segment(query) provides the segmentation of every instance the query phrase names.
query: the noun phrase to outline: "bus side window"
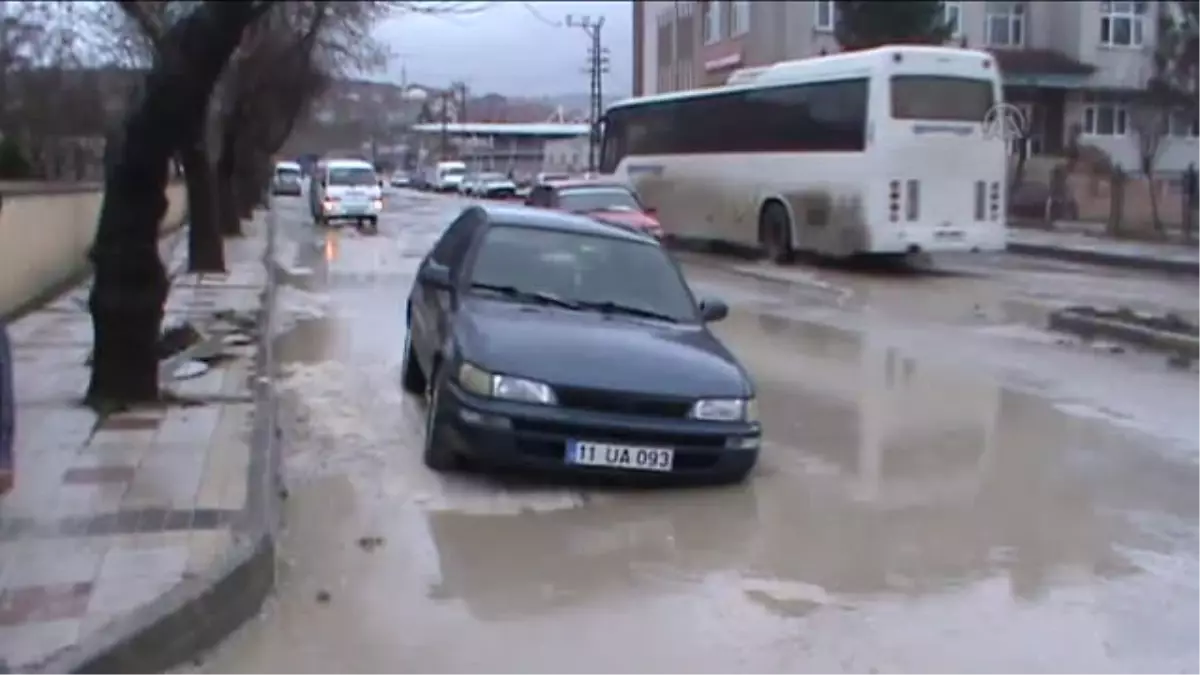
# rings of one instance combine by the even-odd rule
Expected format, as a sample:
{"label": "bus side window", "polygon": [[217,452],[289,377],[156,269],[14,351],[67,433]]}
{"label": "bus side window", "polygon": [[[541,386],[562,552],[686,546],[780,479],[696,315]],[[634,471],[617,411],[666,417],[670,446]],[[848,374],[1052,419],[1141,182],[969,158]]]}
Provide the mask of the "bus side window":
{"label": "bus side window", "polygon": [[627,146],[626,137],[627,127],[624,114],[618,112],[615,116],[611,114],[605,119],[604,126],[603,145],[601,153],[601,161],[600,172],[608,174],[613,173],[627,152]]}

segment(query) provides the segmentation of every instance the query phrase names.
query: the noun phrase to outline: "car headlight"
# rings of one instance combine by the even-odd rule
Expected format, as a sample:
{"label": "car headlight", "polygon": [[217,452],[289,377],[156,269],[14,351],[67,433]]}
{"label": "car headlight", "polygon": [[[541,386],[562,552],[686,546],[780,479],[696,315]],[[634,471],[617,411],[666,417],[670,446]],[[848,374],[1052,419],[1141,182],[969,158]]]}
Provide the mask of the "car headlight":
{"label": "car headlight", "polygon": [[384,205],[382,199],[375,199],[372,204],[373,209],[377,211],[381,211]]}
{"label": "car headlight", "polygon": [[509,375],[494,374],[467,362],[462,362],[458,372],[458,383],[466,390],[477,395],[513,401],[553,405],[558,403],[553,389],[545,383]]}
{"label": "car headlight", "polygon": [[689,416],[694,419],[710,421],[751,422],[757,421],[757,408],[755,399],[701,399],[694,404]]}

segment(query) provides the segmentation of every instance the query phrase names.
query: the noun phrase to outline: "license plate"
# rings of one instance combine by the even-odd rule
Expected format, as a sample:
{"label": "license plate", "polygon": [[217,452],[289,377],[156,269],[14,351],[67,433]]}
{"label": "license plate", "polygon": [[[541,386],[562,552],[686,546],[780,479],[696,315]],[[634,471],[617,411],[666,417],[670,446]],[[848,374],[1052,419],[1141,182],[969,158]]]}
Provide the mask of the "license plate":
{"label": "license plate", "polygon": [[935,238],[940,239],[955,240],[959,240],[963,238],[963,232],[954,230],[944,230],[935,232]]}
{"label": "license plate", "polygon": [[567,464],[649,471],[670,472],[673,467],[674,450],[667,448],[655,448],[570,440],[567,444],[566,459]]}

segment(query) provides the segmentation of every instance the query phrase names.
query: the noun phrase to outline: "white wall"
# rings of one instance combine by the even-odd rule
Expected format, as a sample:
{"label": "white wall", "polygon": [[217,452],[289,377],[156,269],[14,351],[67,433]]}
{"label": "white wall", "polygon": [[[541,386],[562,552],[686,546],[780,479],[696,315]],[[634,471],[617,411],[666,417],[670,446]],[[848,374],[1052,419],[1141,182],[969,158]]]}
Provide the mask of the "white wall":
{"label": "white wall", "polygon": [[[98,186],[92,187],[59,186],[43,188],[35,192],[27,192],[18,185],[11,190],[6,186],[0,186],[4,195],[0,213],[0,318],[69,280],[86,267],[88,251],[94,240],[103,195]],[[162,223],[162,228],[177,228],[182,221],[186,206],[185,191],[181,184],[168,188],[169,207]]]}

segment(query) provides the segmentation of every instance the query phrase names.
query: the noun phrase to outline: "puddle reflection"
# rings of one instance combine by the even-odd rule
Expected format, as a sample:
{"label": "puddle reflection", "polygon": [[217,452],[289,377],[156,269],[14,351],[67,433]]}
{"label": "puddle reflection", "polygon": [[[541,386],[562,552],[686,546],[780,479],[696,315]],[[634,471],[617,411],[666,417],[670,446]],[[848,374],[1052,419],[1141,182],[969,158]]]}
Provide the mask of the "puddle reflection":
{"label": "puddle reflection", "polygon": [[429,592],[436,599],[460,599],[478,620],[502,620],[543,613],[568,606],[611,600],[615,595],[659,590],[664,585],[742,566],[758,530],[758,503],[751,485],[714,490],[622,493],[617,499],[561,510],[482,515],[451,511],[430,512],[428,516],[429,528],[438,552],[441,579]]}
{"label": "puddle reflection", "polygon": [[[1032,599],[1063,574],[1108,578],[1137,571],[1121,552],[1123,546],[1146,546],[1147,536],[1131,525],[1128,512],[1149,513],[1153,528],[1180,525],[1194,534],[1196,467],[1171,466],[1149,441],[1099,420],[1070,417],[1045,400],[1001,388],[995,381],[922,362],[877,338],[829,326],[735,311],[718,330],[756,378],[768,444],[766,462],[799,478],[804,487],[761,491],[766,550],[755,566],[758,572],[846,592],[930,589],[998,573],[1007,575],[1013,595]],[[1161,467],[1158,480],[1131,493],[1127,473],[1131,461]],[[1187,543],[1154,538],[1159,546],[1176,551]]]}

